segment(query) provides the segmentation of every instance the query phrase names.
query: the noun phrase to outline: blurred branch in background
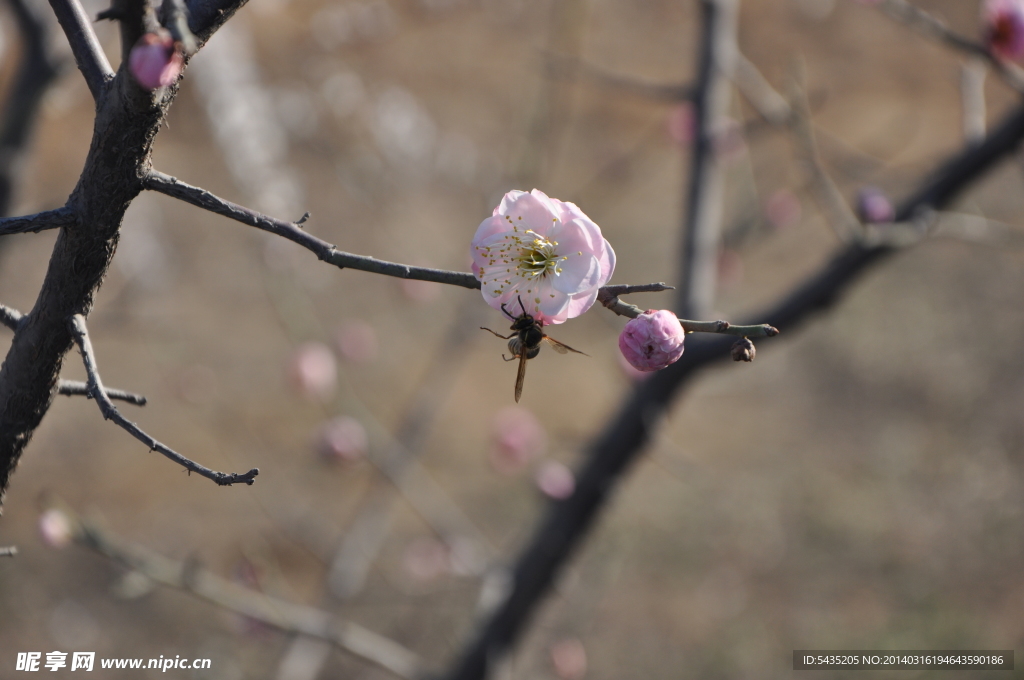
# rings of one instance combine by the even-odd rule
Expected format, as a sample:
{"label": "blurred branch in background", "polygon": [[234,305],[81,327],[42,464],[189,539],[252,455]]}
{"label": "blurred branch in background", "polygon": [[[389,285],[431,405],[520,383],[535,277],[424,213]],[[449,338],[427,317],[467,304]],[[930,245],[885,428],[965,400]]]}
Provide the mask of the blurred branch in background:
{"label": "blurred branch in background", "polygon": [[[586,459],[577,479],[575,494],[564,500],[552,503],[514,569],[513,586],[446,675],[447,680],[480,680],[487,677],[515,643],[564,564],[582,539],[631,463],[635,461],[677,392],[698,371],[730,356],[730,341],[720,337],[702,337],[687,342],[687,350],[681,359],[639,385],[587,450]],[[819,271],[795,286],[788,294],[754,316],[788,331],[837,302],[843,292],[870,268],[898,250],[890,245],[866,246],[856,242],[840,249]],[[981,175],[1018,148],[1024,138],[1024,107],[1011,113],[980,145],[965,150],[946,161],[896,212],[896,221],[906,221],[923,211],[942,208]]]}
{"label": "blurred branch in background", "polygon": [[380,667],[401,678],[413,680],[422,676],[421,662],[416,654],[395,642],[351,622],[342,620],[324,611],[274,598],[219,577],[203,568],[196,561],[177,562],[119,537],[102,528],[98,523],[82,519],[64,505],[59,510],[66,518],[74,541],[142,575],[155,583],[181,590],[225,609],[261,622],[278,629],[322,640],[346,652]]}
{"label": "blurred branch in background", "polygon": [[[24,157],[44,94],[59,73],[59,66],[46,50],[47,26],[24,0],[9,0],[9,5],[14,15],[21,39],[22,52],[16,74],[0,110],[0,217],[10,214],[15,181],[20,173]],[[0,234],[4,231],[0,225]]]}
{"label": "blurred branch in background", "polygon": [[882,0],[878,4],[879,8],[891,17],[901,22],[925,36],[935,39],[956,50],[978,57],[988,62],[1009,86],[1020,93],[1024,93],[1024,70],[1012,63],[998,58],[982,43],[976,42],[953,31],[941,20],[936,17],[904,0]]}
{"label": "blurred branch in background", "polygon": [[730,101],[729,76],[736,51],[738,0],[700,0],[701,15],[698,71],[692,100],[694,125],[685,208],[683,242],[680,260],[678,295],[675,307],[680,318],[703,318],[709,316],[713,308],[723,206],[723,179],[718,150]]}
{"label": "blurred branch in background", "polygon": [[985,62],[977,58],[973,58],[964,63],[961,69],[961,78],[960,82],[963,117],[963,129],[965,141],[969,144],[977,144],[983,142],[986,132],[986,115],[985,84],[988,68]]}
{"label": "blurred branch in background", "polygon": [[[464,304],[445,336],[439,343],[428,370],[408,404],[382,454],[371,456],[371,460],[380,473],[364,496],[333,557],[327,575],[328,589],[332,597],[325,599],[324,607],[333,609],[351,600],[361,592],[391,528],[399,500],[404,499],[446,543],[453,557],[462,561],[473,573],[495,560],[496,555],[486,538],[464,513],[437,485],[422,468],[417,460],[424,450],[429,433],[454,386],[458,368],[468,356],[467,348],[475,339],[479,304]],[[296,639],[282,657],[277,672],[277,680],[311,680],[317,677],[327,656],[325,648]]]}

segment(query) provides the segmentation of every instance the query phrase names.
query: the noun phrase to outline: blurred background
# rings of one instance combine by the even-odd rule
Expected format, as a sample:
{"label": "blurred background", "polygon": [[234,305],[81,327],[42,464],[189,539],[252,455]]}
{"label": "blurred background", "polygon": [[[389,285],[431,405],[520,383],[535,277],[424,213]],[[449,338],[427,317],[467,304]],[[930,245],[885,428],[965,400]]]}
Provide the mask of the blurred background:
{"label": "blurred background", "polygon": [[[529,366],[521,408],[512,410],[515,367],[500,360],[505,343],[477,328],[508,326],[475,292],[331,268],[297,246],[160,195],[143,193],[129,210],[116,258],[89,321],[105,384],[146,395],[147,407],[118,406],[154,437],[207,466],[226,471],[261,470],[254,486],[223,488],[184,472],[104,420],[89,399],[58,397],[12,479],[0,526],[0,544],[19,546],[18,557],[0,560],[0,675],[13,678],[16,651],[95,651],[98,657],[209,657],[210,671],[160,675],[209,679],[386,678],[388,673],[342,652],[296,646],[292,637],[147,580],[74,543],[43,510],[63,503],[126,540],[276,597],[328,609],[417,651],[431,668],[445,669],[475,630],[475,613],[499,581],[492,566],[511,563],[550,498],[569,493],[581,452],[632,387],[615,342],[625,320],[598,308],[551,331],[590,358],[542,352]],[[702,374],[679,398],[505,668],[507,678],[790,678],[792,649],[1012,649],[1024,640],[1024,336],[1021,158],[1014,156],[975,184],[951,209],[983,227],[926,241],[872,270],[832,310],[760,347],[756,363],[720,365]],[[536,188],[582,207],[619,254],[613,283],[676,282],[693,111],[650,85],[685,85],[694,79],[699,23],[698,3],[660,0],[252,0],[193,60],[156,148],[154,167],[234,201],[291,221],[310,211],[306,230],[348,251],[411,264],[466,271],[472,233],[508,190]],[[737,19],[739,48],[781,92],[801,59],[822,163],[849,201],[869,185],[898,200],[965,142],[961,79],[975,65],[864,4],[839,0],[746,1]],[[820,266],[841,243],[814,198],[791,130],[765,124],[736,93],[728,111],[737,124],[721,147],[726,189],[715,318],[746,318]],[[92,130],[92,101],[53,20],[49,47],[65,64],[43,102],[9,212],[20,215],[63,205],[81,170]],[[41,284],[54,234],[8,236],[0,245],[0,302],[28,312]],[[972,0],[917,0],[963,35],[978,37],[979,6]],[[371,561],[332,571],[344,539],[362,521],[380,541]],[[0,11],[0,92],[9,87],[19,59],[19,35],[6,4]],[[988,121],[996,122],[1014,105],[1015,93],[991,75],[984,84]],[[116,29],[104,22],[96,28],[116,67]],[[632,296],[640,307],[672,307],[667,293]],[[410,458],[396,491],[380,468]],[[100,671],[94,677],[157,677],[154,671]],[[78,355],[71,353],[63,377],[84,378]]]}

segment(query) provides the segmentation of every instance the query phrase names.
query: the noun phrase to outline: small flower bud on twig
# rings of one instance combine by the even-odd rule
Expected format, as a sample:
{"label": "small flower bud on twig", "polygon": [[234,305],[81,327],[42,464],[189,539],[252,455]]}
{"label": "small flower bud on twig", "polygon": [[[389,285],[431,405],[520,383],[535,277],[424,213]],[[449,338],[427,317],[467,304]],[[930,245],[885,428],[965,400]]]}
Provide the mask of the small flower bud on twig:
{"label": "small flower bud on twig", "polygon": [[750,362],[754,360],[756,353],[756,349],[752,341],[746,338],[742,338],[733,344],[731,348],[731,355],[733,360],[739,362],[739,361]]}

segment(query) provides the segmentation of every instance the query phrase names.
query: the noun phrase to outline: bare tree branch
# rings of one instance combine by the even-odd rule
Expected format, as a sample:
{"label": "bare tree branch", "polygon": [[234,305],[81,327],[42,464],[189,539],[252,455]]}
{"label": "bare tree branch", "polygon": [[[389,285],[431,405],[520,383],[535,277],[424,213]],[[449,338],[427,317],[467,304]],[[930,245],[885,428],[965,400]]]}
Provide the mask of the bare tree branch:
{"label": "bare tree branch", "polygon": [[110,400],[100,378],[84,316],[75,314],[68,322],[71,333],[81,352],[88,377],[88,386],[90,394],[96,401],[105,419],[112,420],[134,437],[148,446],[150,450],[154,450],[189,470],[207,478],[222,486],[232,485],[237,483],[252,484],[259,471],[256,467],[243,474],[218,472],[196,463],[162,444],[147,434],[136,425],[123,417]]}
{"label": "bare tree branch", "polygon": [[15,557],[18,553],[18,548],[15,546],[6,546],[4,547],[0,547],[0,557]]}
{"label": "bare tree branch", "polygon": [[114,73],[94,31],[90,20],[78,0],[50,0],[50,4],[60,24],[66,35],[76,61],[95,100],[99,102],[105,93],[108,82],[113,79]]}
{"label": "bare tree branch", "polygon": [[175,41],[180,43],[186,55],[192,56],[198,48],[197,41],[188,24],[188,9],[183,0],[164,0],[161,7],[162,21],[163,25],[168,29]]}
{"label": "bare tree branch", "polygon": [[12,308],[0,305],[0,323],[13,331],[17,331],[25,316]]}
{"label": "bare tree branch", "polygon": [[41,231],[69,226],[75,222],[75,217],[73,211],[66,207],[55,209],[25,216],[9,217],[0,217],[0,236],[29,232],[36,233]]}
{"label": "bare tree branch", "polygon": [[676,305],[679,317],[698,318],[709,315],[713,305],[721,225],[723,180],[717,150],[717,140],[722,131],[730,96],[728,77],[736,49],[735,40],[737,6],[738,0],[701,0],[701,24],[698,74],[693,99],[695,125],[686,196],[683,242],[680,257],[680,282]]}
{"label": "bare tree branch", "polygon": [[[79,381],[65,380],[58,381],[58,394],[66,396],[85,396],[91,399],[92,395],[91,389],[88,383]],[[145,406],[148,400],[144,396],[113,388],[104,388],[104,392],[109,399],[124,401],[137,406]]]}
{"label": "bare tree branch", "polygon": [[[639,454],[678,390],[701,369],[730,356],[731,339],[705,335],[693,340],[680,360],[639,384],[629,399],[590,446],[573,495],[563,501],[553,502],[515,566],[512,588],[445,677],[449,680],[483,680],[514,644],[560,570],[610,498],[616,484]],[[860,275],[898,250],[886,245],[868,247],[856,242],[843,248],[815,274],[800,283],[774,305],[752,316],[788,330],[809,319],[813,314],[835,303]],[[1024,108],[1018,108],[978,146],[960,152],[937,170],[897,211],[896,221],[907,221],[923,210],[940,209],[999,160],[1014,151],[1024,138]]]}
{"label": "bare tree branch", "polygon": [[739,91],[766,121],[775,125],[782,125],[790,121],[792,113],[790,105],[783,96],[774,89],[757,67],[737,49],[733,56],[732,80]]}
{"label": "bare tree branch", "polygon": [[142,546],[131,543],[105,530],[95,523],[82,520],[66,509],[62,508],[72,526],[75,541],[118,563],[138,572],[157,583],[187,592],[222,608],[259,621],[278,629],[327,641],[341,650],[374,664],[401,678],[412,680],[421,677],[421,662],[416,654],[394,641],[355,624],[338,618],[324,611],[271,597],[226,580],[193,563],[174,561]]}

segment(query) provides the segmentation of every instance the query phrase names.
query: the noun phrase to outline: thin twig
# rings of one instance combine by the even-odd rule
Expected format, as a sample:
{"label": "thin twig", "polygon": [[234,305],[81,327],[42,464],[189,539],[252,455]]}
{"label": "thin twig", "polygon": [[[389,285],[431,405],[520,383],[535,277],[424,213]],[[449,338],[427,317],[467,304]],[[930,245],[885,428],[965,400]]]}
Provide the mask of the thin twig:
{"label": "thin twig", "polygon": [[1024,93],[1024,71],[1014,64],[997,59],[985,46],[959,34],[952,30],[942,21],[936,17],[904,0],[882,0],[878,7],[891,17],[924,35],[937,40],[952,48],[968,54],[980,57],[991,64],[1009,86],[1019,92]]}
{"label": "thin twig", "polygon": [[[79,381],[65,380],[58,381],[58,394],[66,396],[85,396],[91,399],[92,395],[91,389],[88,383]],[[109,388],[103,388],[107,396],[112,400],[118,400],[127,402],[137,406],[144,406],[148,403],[145,396],[140,395],[117,389]]]}
{"label": "thin twig", "polygon": [[17,331],[25,316],[15,309],[0,305],[0,324],[8,328],[13,331]]}
{"label": "thin twig", "polygon": [[176,561],[114,535],[94,523],[79,519],[66,509],[61,509],[69,517],[76,541],[116,562],[142,574],[154,582],[189,593],[225,609],[261,622],[283,631],[308,636],[329,642],[342,650],[374,664],[405,680],[414,680],[421,676],[421,662],[415,653],[394,641],[355,624],[314,608],[274,598],[219,577],[196,564]]}
{"label": "thin twig", "polygon": [[142,430],[135,424],[123,417],[108,397],[100,377],[84,317],[80,313],[72,316],[68,323],[68,327],[82,355],[88,377],[89,391],[97,403],[105,419],[112,420],[134,437],[148,446],[151,451],[156,451],[189,470],[207,478],[222,486],[240,483],[251,485],[259,472],[256,467],[243,474],[234,473],[230,474],[212,470],[189,459],[157,441]]}
{"label": "thin twig", "polygon": [[547,54],[546,59],[548,73],[554,77],[571,78],[580,76],[599,85],[629,92],[653,100],[675,102],[693,99],[693,87],[689,85],[680,85],[653,83],[635,77],[613,73],[581,59],[555,54]]}
{"label": "thin twig", "polygon": [[863,226],[847,203],[836,185],[821,164],[810,120],[810,114],[803,85],[803,63],[798,61],[796,73],[790,82],[790,104],[792,113],[791,122],[801,154],[811,175],[812,183],[818,200],[828,216],[828,221],[842,242],[848,242],[862,238],[864,233]]}
{"label": "thin twig", "polygon": [[74,223],[75,216],[72,210],[66,206],[42,212],[31,215],[11,217],[0,217],[0,236],[14,234],[31,232],[36,233],[46,230],[66,227]]}
{"label": "thin twig", "polygon": [[311,235],[295,224],[264,215],[245,207],[220,198],[205,190],[189,185],[163,173],[152,172],[145,182],[146,188],[153,190],[268,232],[281,236],[310,250],[320,259],[341,268],[349,268],[401,278],[430,281],[474,289],[480,289],[480,282],[473,274],[405,265],[340,251],[333,245]]}
{"label": "thin twig", "polygon": [[[685,331],[689,333],[697,332],[728,335],[752,338],[772,337],[780,333],[777,329],[767,324],[743,325],[733,325],[724,320],[708,321],[698,321],[679,319],[680,323]],[[606,289],[602,289],[597,298],[606,308],[619,315],[635,318],[647,311],[632,304],[623,302],[615,295],[609,294]]]}
{"label": "thin twig", "polygon": [[723,203],[723,181],[721,163],[717,151],[717,139],[722,132],[730,98],[730,88],[727,79],[736,50],[735,43],[736,20],[738,0],[701,0],[701,36],[698,73],[693,99],[694,129],[685,206],[683,245],[680,255],[680,282],[676,306],[679,316],[700,318],[709,315],[713,306]]}
{"label": "thin twig", "polygon": [[50,4],[59,22],[67,37],[77,64],[83,75],[94,99],[99,102],[105,91],[107,83],[114,78],[114,73],[94,31],[89,18],[78,0],[50,0]]}
{"label": "thin twig", "polygon": [[6,546],[4,547],[0,547],[0,557],[15,557],[18,553],[18,548],[15,546]]}

